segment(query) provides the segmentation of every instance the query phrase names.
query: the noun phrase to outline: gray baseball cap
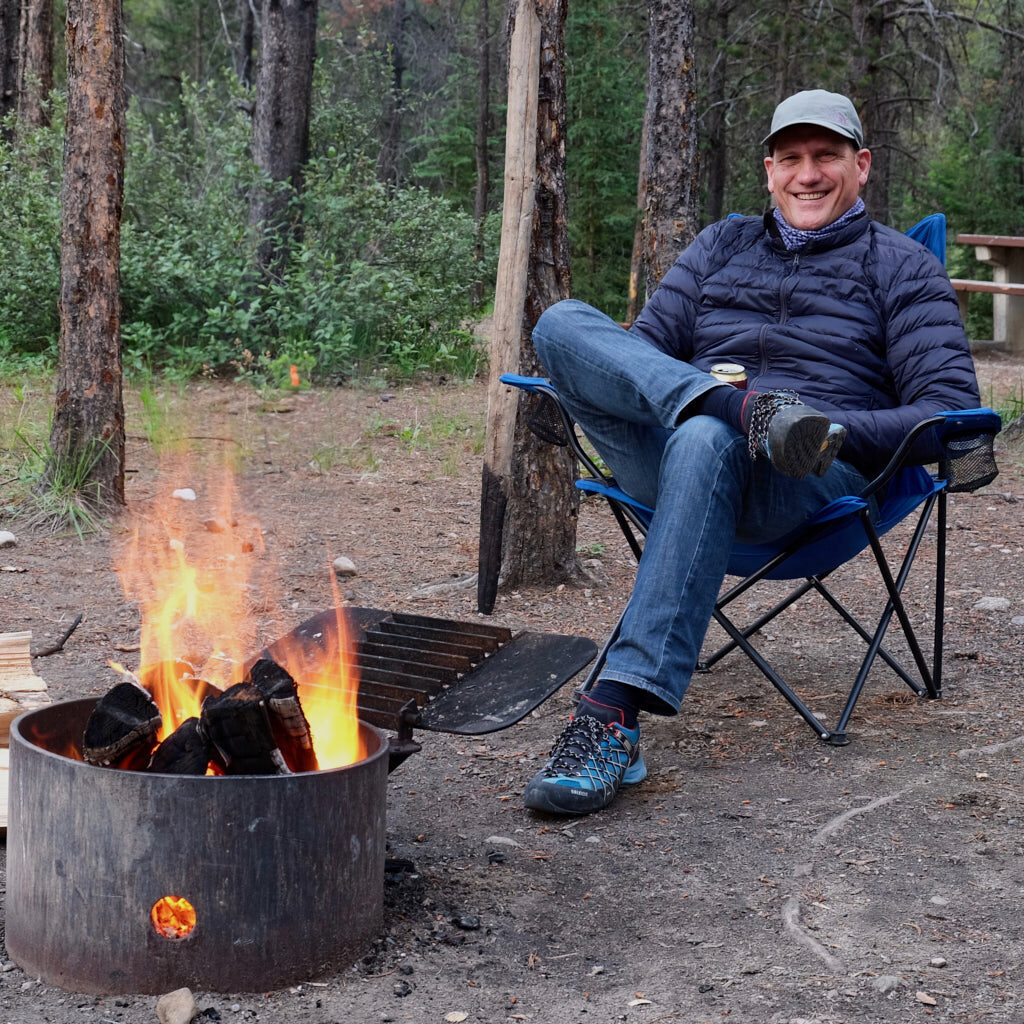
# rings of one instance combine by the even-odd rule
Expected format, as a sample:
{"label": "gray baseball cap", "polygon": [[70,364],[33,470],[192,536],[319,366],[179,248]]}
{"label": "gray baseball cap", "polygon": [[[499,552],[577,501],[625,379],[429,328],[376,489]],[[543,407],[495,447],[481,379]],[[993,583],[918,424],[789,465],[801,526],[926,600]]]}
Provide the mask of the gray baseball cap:
{"label": "gray baseball cap", "polygon": [[783,100],[775,109],[769,134],[763,141],[763,145],[768,145],[773,136],[784,129],[799,124],[809,124],[821,126],[852,140],[860,150],[865,145],[862,126],[852,102],[845,96],[819,89],[799,92]]}

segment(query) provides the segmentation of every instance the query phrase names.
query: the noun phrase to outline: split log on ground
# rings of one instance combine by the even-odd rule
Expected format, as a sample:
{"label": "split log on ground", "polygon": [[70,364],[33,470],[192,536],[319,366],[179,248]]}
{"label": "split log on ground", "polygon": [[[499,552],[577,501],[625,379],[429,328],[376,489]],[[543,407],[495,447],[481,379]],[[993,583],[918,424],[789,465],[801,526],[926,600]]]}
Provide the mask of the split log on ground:
{"label": "split log on ground", "polygon": [[540,68],[541,27],[533,3],[518,3],[510,43],[503,216],[494,308],[494,327],[489,355],[490,372],[484,464],[482,471],[481,512],[478,569],[478,610],[489,615],[494,609],[500,571],[505,514],[508,502],[518,399],[515,390],[499,381],[501,373],[519,371],[519,355],[525,306],[536,184],[537,121]]}
{"label": "split log on ground", "polygon": [[153,755],[148,767],[151,772],[170,774],[195,775],[205,775],[213,755],[213,746],[202,727],[198,718],[192,717],[183,722],[173,733],[160,743]]}
{"label": "split log on ground", "polygon": [[265,700],[259,689],[251,684],[241,683],[231,687],[219,696],[209,697],[202,704],[201,725],[224,762],[227,774],[291,774],[286,762],[274,740]]}
{"label": "split log on ground", "polygon": [[261,659],[255,663],[250,671],[249,680],[266,698],[273,737],[291,769],[298,772],[317,770],[318,766],[311,731],[301,705],[295,680],[282,666],[269,659]]}
{"label": "split log on ground", "polygon": [[160,711],[148,692],[132,682],[123,682],[110,689],[96,704],[87,722],[82,744],[82,757],[89,763],[102,766],[139,767],[148,763],[162,719]]}

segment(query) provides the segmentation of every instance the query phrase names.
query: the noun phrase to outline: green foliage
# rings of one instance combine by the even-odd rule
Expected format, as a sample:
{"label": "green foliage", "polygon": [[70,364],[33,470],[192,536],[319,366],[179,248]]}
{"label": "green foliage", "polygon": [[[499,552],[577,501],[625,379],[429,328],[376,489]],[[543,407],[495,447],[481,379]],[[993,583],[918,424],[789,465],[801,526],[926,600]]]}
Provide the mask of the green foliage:
{"label": "green foliage", "polygon": [[0,365],[16,356],[21,364],[23,356],[39,367],[53,360],[59,324],[57,302],[59,290],[60,249],[60,200],[63,106],[57,93],[53,95],[58,104],[53,115],[54,127],[26,130],[23,126],[17,144],[0,139],[0,250],[2,254],[4,282],[0,292]]}
{"label": "green foliage", "polygon": [[584,3],[570,6],[566,27],[567,71],[567,179],[569,191],[569,228],[573,259],[573,295],[621,319],[625,314],[630,263],[637,215],[637,184],[647,67],[642,20],[636,8]]}
{"label": "green foliage", "polygon": [[[251,122],[244,108],[249,97],[231,76],[200,86],[183,81],[179,109],[146,122],[137,104],[130,107],[121,265],[123,362],[129,374],[156,371],[181,379],[200,373],[246,374],[257,382],[290,387],[290,366],[299,367],[301,386],[372,372],[404,376],[427,370],[453,376],[474,375],[480,356],[479,345],[460,325],[472,312],[470,297],[474,281],[493,274],[495,258],[480,266],[474,262],[472,217],[422,188],[389,189],[375,178],[371,134],[354,104],[342,98],[322,106],[314,124],[314,157],[307,166],[303,194],[263,181],[249,154]],[[18,150],[0,143],[0,198],[8,213],[0,222],[9,286],[0,295],[0,360],[31,352],[50,360],[56,356],[60,161],[59,132],[50,129],[30,136]],[[303,231],[290,243],[280,274],[261,275],[253,259],[258,233],[249,224],[249,197],[256,186],[285,189]],[[332,81],[318,73],[320,95],[329,97]]]}

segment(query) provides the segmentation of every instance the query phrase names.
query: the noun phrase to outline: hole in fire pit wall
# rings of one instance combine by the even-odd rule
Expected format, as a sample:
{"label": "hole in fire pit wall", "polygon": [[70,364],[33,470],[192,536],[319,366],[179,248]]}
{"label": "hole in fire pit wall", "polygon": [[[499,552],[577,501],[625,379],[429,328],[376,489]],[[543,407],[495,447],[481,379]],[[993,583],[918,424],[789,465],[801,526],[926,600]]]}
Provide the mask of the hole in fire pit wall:
{"label": "hole in fire pit wall", "polygon": [[190,902],[182,897],[169,895],[161,898],[153,905],[150,915],[154,928],[159,935],[167,939],[178,940],[188,937],[194,930],[196,923],[196,911]]}

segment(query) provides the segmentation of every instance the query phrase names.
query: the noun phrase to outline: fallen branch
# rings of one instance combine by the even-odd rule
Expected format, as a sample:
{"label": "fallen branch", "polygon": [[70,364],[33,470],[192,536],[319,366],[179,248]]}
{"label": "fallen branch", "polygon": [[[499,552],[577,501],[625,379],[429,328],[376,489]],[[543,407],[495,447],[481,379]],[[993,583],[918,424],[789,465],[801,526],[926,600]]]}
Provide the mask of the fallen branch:
{"label": "fallen branch", "polygon": [[55,644],[32,653],[32,658],[39,658],[46,657],[61,651],[67,641],[83,619],[83,613],[79,613],[70,626]]}

